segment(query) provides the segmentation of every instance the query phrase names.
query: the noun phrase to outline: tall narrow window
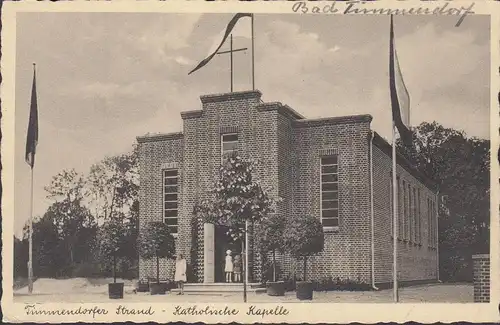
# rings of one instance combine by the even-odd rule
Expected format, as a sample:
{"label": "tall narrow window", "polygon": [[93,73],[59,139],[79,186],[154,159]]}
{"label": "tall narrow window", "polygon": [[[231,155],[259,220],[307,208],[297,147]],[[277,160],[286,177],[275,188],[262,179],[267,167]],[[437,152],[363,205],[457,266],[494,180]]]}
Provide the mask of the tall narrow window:
{"label": "tall narrow window", "polygon": [[432,203],[431,208],[432,206],[431,216],[432,214],[432,246],[434,249],[437,245],[436,240],[436,203],[435,201],[431,201]]}
{"label": "tall narrow window", "polygon": [[390,236],[393,237],[394,231],[394,219],[393,200],[393,187],[392,176],[392,172],[390,172],[389,175],[389,207],[390,225],[391,225],[390,230],[391,231]]}
{"label": "tall narrow window", "polygon": [[403,222],[402,224],[403,217],[402,219],[403,213],[403,207],[401,198],[402,198],[401,186],[401,182],[399,176],[397,176],[397,190],[398,210],[398,214],[397,218],[398,222],[398,230],[397,228],[398,234],[397,233],[398,239],[402,239],[402,235],[403,226],[402,228]]}
{"label": "tall narrow window", "polygon": [[324,227],[339,227],[339,199],[338,164],[338,157],[334,154],[333,156],[323,157],[321,159],[321,221]]}
{"label": "tall narrow window", "polygon": [[420,193],[420,188],[418,188],[417,191],[417,206],[416,204],[417,212],[417,243],[420,244],[421,244],[421,203],[420,198],[421,200]]}
{"label": "tall narrow window", "polygon": [[172,234],[177,234],[178,230],[178,196],[179,192],[178,183],[179,178],[177,169],[168,169],[163,171],[163,204],[164,202],[163,211],[163,218],[164,222],[168,225],[170,229]]}
{"label": "tall narrow window", "polygon": [[413,228],[413,217],[414,219],[413,210],[413,203],[414,205],[413,197],[413,193],[410,184],[408,184],[408,193],[409,205],[408,224],[408,240],[409,242],[413,242],[414,229]]}
{"label": "tall narrow window", "polygon": [[407,213],[407,217],[405,221],[406,229],[406,237],[409,242],[411,242],[411,212],[412,214],[411,207],[411,187],[409,181],[407,187],[408,194]]}
{"label": "tall narrow window", "polygon": [[432,236],[431,213],[431,205],[430,200],[431,199],[427,198],[427,222],[428,228],[427,226],[428,232],[428,236],[427,240],[428,242],[428,246],[430,247],[432,246],[432,242],[431,240]]}
{"label": "tall narrow window", "polygon": [[417,190],[414,186],[413,191],[413,236],[413,241],[416,245],[418,242],[418,224],[417,203],[418,205],[417,198]]}
{"label": "tall narrow window", "polygon": [[402,183],[403,189],[403,205],[402,224],[401,231],[402,235],[402,239],[407,239],[407,235],[406,230],[407,225],[406,218],[408,214],[407,201],[407,194],[406,183],[403,179],[403,185]]}
{"label": "tall narrow window", "polygon": [[227,133],[229,134],[225,134],[221,135],[221,154],[222,160],[226,159],[228,157],[237,152],[238,146],[238,134],[236,133]]}

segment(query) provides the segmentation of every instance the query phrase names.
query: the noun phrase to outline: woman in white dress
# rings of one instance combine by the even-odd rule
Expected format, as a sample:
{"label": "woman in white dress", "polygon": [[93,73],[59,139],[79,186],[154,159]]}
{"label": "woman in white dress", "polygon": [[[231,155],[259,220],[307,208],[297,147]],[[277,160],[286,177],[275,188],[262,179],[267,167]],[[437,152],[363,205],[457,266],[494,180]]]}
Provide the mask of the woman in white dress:
{"label": "woman in white dress", "polygon": [[226,282],[232,282],[233,264],[231,253],[231,250],[227,250],[226,252],[225,265],[225,270]]}
{"label": "woman in white dress", "polygon": [[184,285],[184,284],[187,280],[186,275],[186,268],[187,268],[186,264],[186,260],[184,258],[182,254],[179,254],[176,261],[176,265],[175,272],[174,281],[177,282],[178,286],[180,290],[179,295],[183,295]]}

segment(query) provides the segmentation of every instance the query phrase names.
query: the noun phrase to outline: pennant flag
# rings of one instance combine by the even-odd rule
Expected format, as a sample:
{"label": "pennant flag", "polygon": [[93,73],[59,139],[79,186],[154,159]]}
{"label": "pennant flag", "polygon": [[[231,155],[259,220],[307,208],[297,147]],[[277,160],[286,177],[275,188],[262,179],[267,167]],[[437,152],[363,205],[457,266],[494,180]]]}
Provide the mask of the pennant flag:
{"label": "pennant flag", "polygon": [[[236,23],[242,18],[247,17],[252,17],[252,13],[237,13],[231,20],[228,24],[225,31],[221,41],[214,51],[213,51],[203,60],[191,71],[187,74],[189,75],[198,70],[207,64],[217,53],[224,43],[235,27]],[[240,29],[236,29],[237,32]],[[239,36],[241,35],[236,35]]]}
{"label": "pennant flag", "polygon": [[389,63],[390,85],[390,92],[392,109],[393,121],[397,128],[403,143],[410,145],[412,144],[412,134],[409,129],[410,123],[410,98],[406,87],[403,80],[395,48],[393,24],[393,18],[391,14],[390,37],[390,58]]}
{"label": "pennant flag", "polygon": [[27,135],[25,159],[32,169],[34,166],[35,156],[38,139],[38,110],[37,106],[36,83],[36,74],[34,69],[33,77],[30,112],[29,119]]}
{"label": "pennant flag", "polygon": [[[231,31],[230,35],[236,37],[251,38],[251,33],[252,25],[251,16],[246,16],[241,18]],[[207,52],[207,56],[213,53],[218,48],[221,41],[224,37],[226,30],[227,29],[223,29],[213,38],[213,42],[211,48]]]}

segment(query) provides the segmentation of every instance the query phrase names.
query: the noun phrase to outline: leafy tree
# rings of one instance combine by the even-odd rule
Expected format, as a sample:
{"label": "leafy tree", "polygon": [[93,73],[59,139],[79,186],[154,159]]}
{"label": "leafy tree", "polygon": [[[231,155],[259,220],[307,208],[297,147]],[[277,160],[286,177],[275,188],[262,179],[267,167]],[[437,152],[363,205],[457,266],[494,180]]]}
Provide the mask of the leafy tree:
{"label": "leafy tree", "polygon": [[85,195],[85,182],[83,176],[77,172],[73,169],[68,170],[64,170],[59,173],[53,177],[50,184],[44,188],[47,193],[47,198],[59,202],[64,200],[71,201],[81,200]]}
{"label": "leafy tree", "polygon": [[246,160],[237,155],[233,155],[227,159],[220,169],[219,178],[217,179],[211,192],[212,195],[210,199],[203,201],[194,209],[207,220],[218,224],[230,226],[230,235],[235,240],[240,240],[244,238],[245,234],[245,222],[255,223],[268,216],[268,214],[274,212],[274,205],[276,201],[270,198],[268,194],[261,186],[259,182],[253,179],[253,173],[257,164],[256,161]]}
{"label": "leafy tree", "polygon": [[55,225],[59,240],[69,258],[68,264],[73,265],[74,263],[84,261],[91,251],[90,246],[92,239],[95,235],[96,225],[95,220],[88,209],[81,205],[80,199],[72,201],[65,199],[62,201],[53,203],[45,214],[45,218]]}
{"label": "leafy tree", "polygon": [[257,228],[256,237],[258,240],[258,245],[260,249],[264,256],[268,254],[266,253],[272,252],[273,271],[273,281],[276,282],[276,251],[283,253],[285,248],[284,237],[285,224],[286,220],[284,216],[280,214],[270,214],[269,217],[263,218]]}
{"label": "leafy tree", "polygon": [[[444,127],[436,122],[430,123],[424,122],[413,130],[413,146],[406,146],[399,141],[397,145],[406,158],[416,167],[437,183],[439,190],[439,233],[440,257],[444,279],[455,279],[464,280],[465,269],[470,269],[471,259],[471,254],[487,252],[489,248],[489,220],[490,212],[489,208],[490,152],[490,140],[468,138],[464,132]],[[470,274],[467,279],[473,279]]]}
{"label": "leafy tree", "polygon": [[156,258],[157,274],[157,282],[160,283],[159,268],[159,258],[173,258],[175,253],[175,242],[168,225],[163,222],[150,222],[140,237],[139,241],[140,245],[140,253],[143,258],[148,259]]}
{"label": "leafy tree", "polygon": [[96,219],[105,221],[112,217],[121,218],[130,216],[131,210],[133,205],[138,199],[139,182],[138,173],[138,154],[135,146],[133,151],[128,153],[110,157],[107,157],[97,164],[92,165],[87,180],[88,189],[87,196],[92,210],[95,210]]}
{"label": "leafy tree", "polygon": [[[195,213],[199,218],[203,218],[206,222],[228,226],[229,228],[229,234],[234,241],[241,241],[242,245],[242,255],[245,249],[246,224],[252,226],[260,221],[274,211],[277,200],[271,199],[268,194],[261,186],[259,181],[254,179],[253,174],[257,165],[257,161],[244,159],[236,154],[231,154],[224,162],[219,171],[219,176],[216,180],[209,199],[201,201],[195,208]],[[246,284],[244,281],[244,301],[246,301]]]}
{"label": "leafy tree", "polygon": [[307,262],[307,258],[323,251],[324,247],[324,235],[322,223],[317,218],[310,216],[305,217],[294,217],[288,222],[284,232],[284,241],[286,250],[293,256],[297,258],[303,258],[303,267],[304,281],[306,281]]}
{"label": "leafy tree", "polygon": [[28,241],[25,239],[19,239],[15,236],[13,236],[14,242],[13,266],[14,268],[14,279],[22,277],[27,277],[28,273],[27,267],[28,259]]}
{"label": "leafy tree", "polygon": [[[65,257],[63,251],[64,248],[61,244],[59,235],[53,215],[46,213],[42,218],[38,218],[33,221],[33,234],[32,238],[33,242],[33,269],[34,275],[38,276],[53,277],[57,276],[64,267],[65,261]],[[23,230],[23,240],[28,244],[29,230],[28,224],[26,224]],[[26,246],[26,253],[28,253],[28,245]],[[26,257],[28,260],[28,255]]]}

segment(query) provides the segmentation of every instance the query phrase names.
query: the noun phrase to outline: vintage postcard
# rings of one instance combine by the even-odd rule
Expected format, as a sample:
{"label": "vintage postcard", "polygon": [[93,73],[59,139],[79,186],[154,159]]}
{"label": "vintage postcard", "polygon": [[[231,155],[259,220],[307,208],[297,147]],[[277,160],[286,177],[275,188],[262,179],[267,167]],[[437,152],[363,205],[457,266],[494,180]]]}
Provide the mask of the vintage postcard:
{"label": "vintage postcard", "polygon": [[105,322],[134,321],[230,323],[406,322],[499,321],[499,131],[500,3],[487,1],[263,2],[131,1],[75,3],[6,2],[2,9],[2,200],[3,318],[9,322]]}

